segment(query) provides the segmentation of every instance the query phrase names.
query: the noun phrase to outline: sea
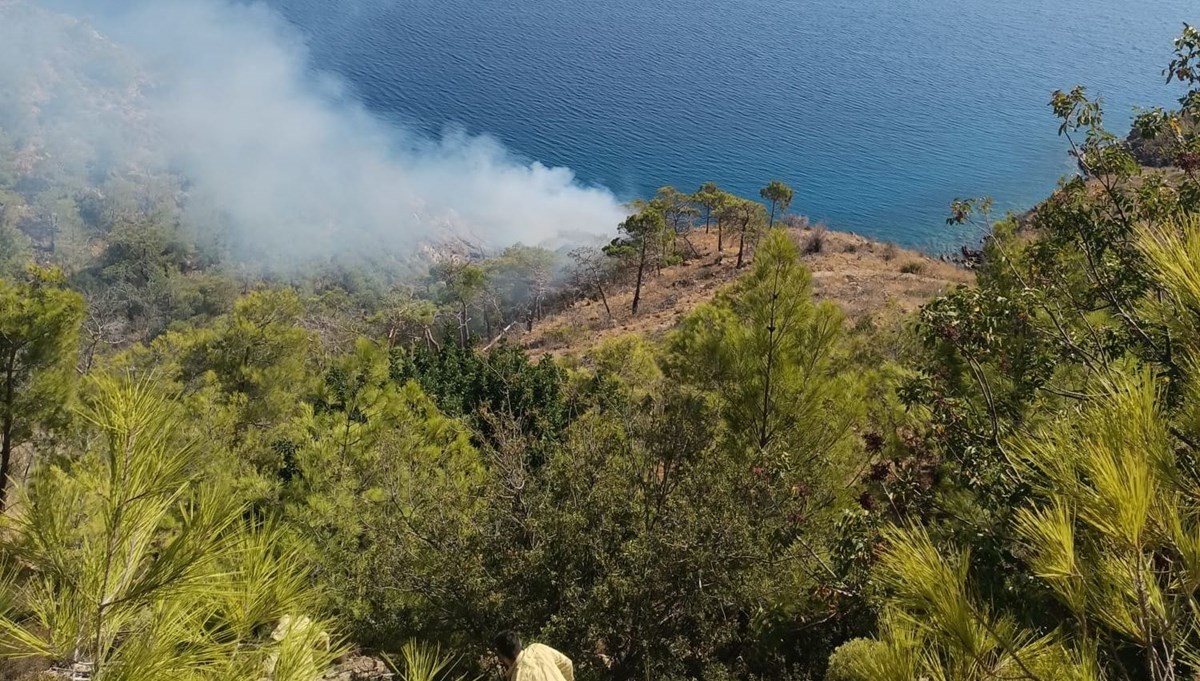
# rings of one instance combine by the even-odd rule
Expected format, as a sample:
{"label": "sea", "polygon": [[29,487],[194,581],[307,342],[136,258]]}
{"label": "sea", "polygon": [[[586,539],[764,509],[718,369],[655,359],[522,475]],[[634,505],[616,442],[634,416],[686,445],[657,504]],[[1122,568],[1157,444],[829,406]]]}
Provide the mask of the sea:
{"label": "sea", "polygon": [[1200,21],[1200,2],[1186,0],[266,0],[301,30],[315,70],[336,73],[374,114],[437,136],[452,128],[495,137],[521,159],[571,168],[580,183],[607,187],[623,199],[647,196],[666,184],[689,192],[707,180],[749,197],[772,178],[784,181],[796,190],[792,210],[829,226],[918,247],[937,248],[964,238],[945,224],[949,203],[957,197],[992,196],[1001,211],[1028,209],[1076,170],[1048,106],[1052,90],[1081,85],[1104,100],[1109,128],[1124,135],[1136,106],[1169,105],[1182,94],[1177,84],[1168,86],[1162,73],[1184,21]]}

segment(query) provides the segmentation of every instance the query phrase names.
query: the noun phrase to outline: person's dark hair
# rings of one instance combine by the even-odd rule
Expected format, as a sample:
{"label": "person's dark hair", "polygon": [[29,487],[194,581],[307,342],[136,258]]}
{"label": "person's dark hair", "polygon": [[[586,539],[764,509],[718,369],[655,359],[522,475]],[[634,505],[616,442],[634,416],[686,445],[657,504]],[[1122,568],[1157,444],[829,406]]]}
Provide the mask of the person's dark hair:
{"label": "person's dark hair", "polygon": [[517,633],[511,630],[506,630],[496,635],[493,641],[493,645],[496,651],[500,656],[511,660],[515,660],[522,650],[522,644],[520,638]]}

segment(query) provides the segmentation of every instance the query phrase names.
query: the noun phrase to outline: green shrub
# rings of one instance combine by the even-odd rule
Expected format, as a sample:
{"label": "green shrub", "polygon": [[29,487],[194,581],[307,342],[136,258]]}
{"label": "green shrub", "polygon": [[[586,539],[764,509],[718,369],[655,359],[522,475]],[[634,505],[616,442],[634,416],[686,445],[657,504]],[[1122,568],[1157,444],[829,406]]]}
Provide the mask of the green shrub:
{"label": "green shrub", "polygon": [[402,646],[399,664],[387,657],[387,661],[401,681],[464,681],[468,678],[464,675],[454,676],[452,669],[459,662],[458,658],[442,652],[441,647],[431,644],[411,641]]}
{"label": "green shrub", "polygon": [[925,267],[924,263],[917,261],[911,261],[906,263],[900,267],[900,272],[904,274],[910,274],[919,275],[924,271]]}
{"label": "green shrub", "polygon": [[849,641],[836,649],[830,657],[824,681],[871,681],[864,670],[864,661],[879,653],[880,649],[886,647],[883,643],[869,639],[858,638]]}
{"label": "green shrub", "polygon": [[658,364],[655,346],[644,336],[636,334],[627,334],[602,341],[587,354],[598,373],[602,372],[617,377],[627,386],[650,390],[663,376]]}

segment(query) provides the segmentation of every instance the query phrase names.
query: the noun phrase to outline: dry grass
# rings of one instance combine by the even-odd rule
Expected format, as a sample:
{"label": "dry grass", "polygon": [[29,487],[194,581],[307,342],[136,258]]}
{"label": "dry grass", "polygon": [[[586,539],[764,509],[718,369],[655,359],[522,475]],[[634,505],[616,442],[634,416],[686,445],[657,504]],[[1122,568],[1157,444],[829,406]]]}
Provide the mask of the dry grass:
{"label": "dry grass", "polygon": [[[670,330],[689,311],[712,298],[718,290],[746,270],[735,269],[736,249],[726,248],[723,254],[716,253],[716,232],[706,235],[700,229],[689,236],[701,256],[681,265],[666,268],[645,283],[638,316],[629,315],[633,292],[631,284],[607,293],[614,318],[609,320],[599,300],[580,300],[563,312],[547,318],[532,331],[516,338],[534,354],[582,354],[602,340],[632,332],[658,337]],[[854,234],[821,230],[821,250],[803,255],[803,262],[812,271],[815,297],[837,303],[852,324],[883,313],[908,312],[955,285],[973,283],[974,274],[958,266],[889,244],[882,244]],[[803,251],[816,229],[789,229]],[[920,272],[903,275],[892,261],[899,258],[906,263],[920,263]]]}

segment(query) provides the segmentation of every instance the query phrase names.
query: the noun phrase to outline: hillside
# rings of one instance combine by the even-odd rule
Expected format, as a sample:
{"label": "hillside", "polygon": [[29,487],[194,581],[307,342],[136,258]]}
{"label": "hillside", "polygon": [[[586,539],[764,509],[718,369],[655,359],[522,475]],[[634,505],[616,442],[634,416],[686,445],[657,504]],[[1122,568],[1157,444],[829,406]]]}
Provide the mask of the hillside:
{"label": "hillside", "polygon": [[[787,229],[802,251],[802,261],[812,272],[815,298],[836,302],[851,324],[863,318],[905,314],[956,285],[974,282],[974,273],[960,266],[922,253],[845,232],[827,231],[820,227]],[[629,282],[607,293],[612,316],[611,321],[598,297],[580,299],[563,311],[547,317],[531,331],[515,337],[533,354],[585,354],[590,347],[608,338],[636,332],[656,338],[669,330],[689,311],[712,298],[720,289],[746,270],[735,269],[735,250],[726,247],[724,254],[718,254],[715,231],[706,235],[700,228],[688,236],[700,256],[667,268],[647,279],[638,316],[630,315],[633,286]]]}
{"label": "hillside", "polygon": [[[951,222],[989,229],[973,270],[893,245],[784,219],[794,192],[774,179],[749,199],[706,183],[690,194],[669,187],[629,204],[604,245],[549,248],[533,236],[497,251],[462,243],[390,251],[382,240],[361,260],[340,251],[275,274],[189,232],[186,174],[142,177],[82,154],[60,173],[34,135],[9,133],[0,152],[0,649],[0,681],[439,681],[528,676],[519,637],[556,649],[557,681],[911,681],[1200,681],[1200,177],[1194,171],[1200,136],[1180,122],[1200,115],[1200,30],[1187,27],[1175,45],[1174,78],[1186,81],[1185,111],[1147,113],[1170,169],[1144,173],[1124,141],[1100,127],[1101,107],[1080,89],[1053,95],[1062,133],[1084,136],[1081,171],[1025,216],[992,222],[988,199],[956,200]],[[705,226],[714,215],[726,231],[723,253]],[[400,271],[400,258],[417,259],[420,271]]]}

